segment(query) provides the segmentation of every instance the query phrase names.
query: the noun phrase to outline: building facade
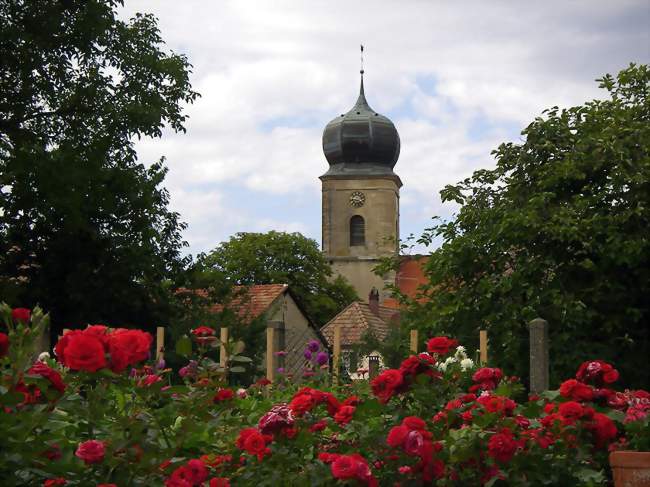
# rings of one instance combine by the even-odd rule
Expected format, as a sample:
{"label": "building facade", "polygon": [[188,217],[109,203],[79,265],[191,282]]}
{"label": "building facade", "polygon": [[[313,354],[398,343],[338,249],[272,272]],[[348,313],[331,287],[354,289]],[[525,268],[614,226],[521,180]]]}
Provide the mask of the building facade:
{"label": "building facade", "polygon": [[328,171],[320,177],[322,184],[322,245],[323,251],[334,272],[346,278],[354,287],[360,297],[368,296],[373,288],[379,290],[381,303],[390,296],[384,290],[385,285],[395,281],[394,274],[379,276],[372,271],[384,257],[397,255],[399,244],[399,192],[402,182],[393,169],[399,157],[400,147],[399,135],[392,121],[372,110],[365,97],[363,74],[361,70],[361,85],[358,100],[352,109],[331,121],[326,127],[323,134],[323,150],[330,166]]}

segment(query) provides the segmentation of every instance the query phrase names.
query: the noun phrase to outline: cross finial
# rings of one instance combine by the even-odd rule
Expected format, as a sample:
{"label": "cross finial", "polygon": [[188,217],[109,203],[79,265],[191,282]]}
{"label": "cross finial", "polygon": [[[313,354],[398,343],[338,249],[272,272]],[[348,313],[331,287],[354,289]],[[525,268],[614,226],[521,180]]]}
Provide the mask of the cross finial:
{"label": "cross finial", "polygon": [[364,59],[363,57],[364,47],[362,43],[360,46],[360,64],[361,70],[360,68],[361,79],[360,94],[363,95],[364,93],[363,77],[364,73]]}

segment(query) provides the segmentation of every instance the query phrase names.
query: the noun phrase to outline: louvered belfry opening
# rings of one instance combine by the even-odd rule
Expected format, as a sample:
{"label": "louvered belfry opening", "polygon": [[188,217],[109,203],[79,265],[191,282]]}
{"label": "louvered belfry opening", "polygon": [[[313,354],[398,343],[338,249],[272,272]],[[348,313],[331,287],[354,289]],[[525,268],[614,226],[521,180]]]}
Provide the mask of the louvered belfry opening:
{"label": "louvered belfry opening", "polygon": [[364,218],[358,215],[353,215],[350,220],[350,246],[361,246],[365,245],[365,223]]}

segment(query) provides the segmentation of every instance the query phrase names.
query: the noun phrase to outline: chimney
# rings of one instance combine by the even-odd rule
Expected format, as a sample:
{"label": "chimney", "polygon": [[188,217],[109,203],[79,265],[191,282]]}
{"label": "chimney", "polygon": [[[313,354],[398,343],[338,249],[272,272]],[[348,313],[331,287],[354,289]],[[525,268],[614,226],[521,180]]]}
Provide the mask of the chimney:
{"label": "chimney", "polygon": [[369,294],[368,302],[369,306],[370,309],[373,314],[378,315],[379,313],[379,293],[377,289],[373,287]]}

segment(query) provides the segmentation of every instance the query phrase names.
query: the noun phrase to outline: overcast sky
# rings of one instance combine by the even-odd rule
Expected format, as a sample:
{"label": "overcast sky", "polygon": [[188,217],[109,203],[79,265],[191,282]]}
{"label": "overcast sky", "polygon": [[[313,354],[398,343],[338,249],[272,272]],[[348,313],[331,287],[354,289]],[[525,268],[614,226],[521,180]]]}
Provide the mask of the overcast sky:
{"label": "overcast sky", "polygon": [[209,250],[238,231],[297,231],[321,243],[320,175],[328,169],[321,145],[322,128],[333,118],[349,110],[357,99],[359,79],[359,43],[365,45],[365,94],[371,107],[392,119],[400,134],[403,149],[395,169],[404,183],[401,193],[401,228],[403,238],[430,225],[432,215],[451,216],[455,207],[440,202],[439,189],[495,164],[490,152],[502,142],[520,140],[520,131],[546,107],[577,105],[602,94],[593,80],[605,73],[615,74],[631,62],[650,62],[650,0],[510,2],[484,1],[254,1],[126,0],[123,16],[149,11],[158,17],[162,36],[171,50],[185,54],[193,65],[192,85],[202,95],[188,110],[187,134],[165,133],[164,138],[138,142],[140,160],[147,164],[165,155],[170,171],[165,184],[172,196],[172,206],[189,225],[185,233],[191,254]]}

